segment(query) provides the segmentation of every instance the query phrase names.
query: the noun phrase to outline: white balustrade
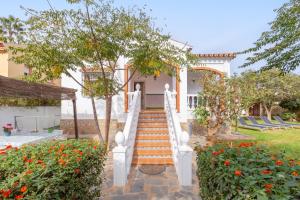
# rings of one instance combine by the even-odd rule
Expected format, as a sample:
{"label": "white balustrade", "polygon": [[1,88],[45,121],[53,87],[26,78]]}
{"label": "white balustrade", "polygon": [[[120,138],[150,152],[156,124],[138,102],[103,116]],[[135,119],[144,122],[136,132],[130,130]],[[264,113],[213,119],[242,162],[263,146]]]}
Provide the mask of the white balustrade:
{"label": "white balustrade", "polygon": [[193,110],[198,106],[199,98],[198,100],[198,95],[196,94],[187,94],[187,106],[188,110]]}
{"label": "white balustrade", "polygon": [[182,131],[179,119],[177,115],[176,108],[176,93],[169,91],[169,86],[167,83],[165,86],[165,97],[164,102],[165,106],[164,106],[167,118],[169,133],[172,151],[173,160],[178,178],[180,185],[187,186],[192,185],[192,156],[193,150],[188,144],[189,140],[189,136],[187,132]]}
{"label": "white balustrade", "polygon": [[130,98],[129,110],[128,113],[127,118],[123,132],[118,132],[115,137],[115,139],[117,146],[113,150],[113,167],[114,185],[119,186],[124,186],[127,182],[127,178],[130,171],[131,164],[133,155],[136,133],[138,122],[139,114],[141,107],[141,97],[140,86],[138,83],[136,86],[136,91],[129,94],[133,97]]}

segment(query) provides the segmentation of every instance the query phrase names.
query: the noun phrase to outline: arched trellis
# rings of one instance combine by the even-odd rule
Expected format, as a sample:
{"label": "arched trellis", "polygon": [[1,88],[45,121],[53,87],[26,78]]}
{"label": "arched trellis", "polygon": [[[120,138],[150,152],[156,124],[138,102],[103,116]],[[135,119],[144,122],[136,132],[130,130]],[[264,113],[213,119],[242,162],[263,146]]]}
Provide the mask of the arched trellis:
{"label": "arched trellis", "polygon": [[[128,98],[128,87],[129,81],[128,83],[129,75],[129,70],[130,64],[126,64],[125,66],[124,73],[124,83],[128,82],[127,83],[124,87],[124,108],[125,112],[128,112],[129,103]],[[180,66],[172,66],[176,67],[176,94],[177,92],[176,99],[176,108],[177,112],[180,112],[180,82],[179,78],[180,74]]]}

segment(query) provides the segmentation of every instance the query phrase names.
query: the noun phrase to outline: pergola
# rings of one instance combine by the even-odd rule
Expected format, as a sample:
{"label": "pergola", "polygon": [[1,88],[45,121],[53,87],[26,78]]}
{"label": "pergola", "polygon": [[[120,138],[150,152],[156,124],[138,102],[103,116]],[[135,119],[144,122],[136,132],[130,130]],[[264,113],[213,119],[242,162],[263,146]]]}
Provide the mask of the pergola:
{"label": "pergola", "polygon": [[76,96],[75,92],[78,91],[75,89],[60,87],[44,84],[27,82],[22,80],[18,80],[1,76],[0,77],[0,97],[17,98],[36,99],[40,99],[63,100],[72,100],[73,105],[74,119],[75,137],[78,138],[77,112],[76,109]]}

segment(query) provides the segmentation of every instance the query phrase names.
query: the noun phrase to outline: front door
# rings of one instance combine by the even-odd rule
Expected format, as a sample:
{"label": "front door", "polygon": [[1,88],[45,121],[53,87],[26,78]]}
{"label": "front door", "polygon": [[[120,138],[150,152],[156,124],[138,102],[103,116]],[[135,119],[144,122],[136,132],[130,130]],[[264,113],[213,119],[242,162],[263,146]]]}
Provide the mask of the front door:
{"label": "front door", "polygon": [[145,109],[145,91],[144,82],[134,82],[134,92],[136,89],[136,85],[139,84],[140,85],[141,97],[141,109]]}

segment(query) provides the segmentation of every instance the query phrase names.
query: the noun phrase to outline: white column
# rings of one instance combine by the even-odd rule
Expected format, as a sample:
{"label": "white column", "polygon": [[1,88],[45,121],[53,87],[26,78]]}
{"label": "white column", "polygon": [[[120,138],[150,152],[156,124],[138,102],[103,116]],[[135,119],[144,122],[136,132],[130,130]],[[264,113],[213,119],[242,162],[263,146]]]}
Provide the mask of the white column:
{"label": "white column", "polygon": [[118,132],[115,137],[115,142],[116,140],[117,145],[113,150],[113,175],[114,185],[119,186],[124,186],[127,182],[127,177],[126,160],[127,162],[126,153],[126,147],[122,145],[124,145],[125,138],[122,132]]}
{"label": "white column", "polygon": [[184,68],[180,69],[180,114],[179,112],[180,117],[180,121],[182,122],[186,122],[187,120],[187,67],[182,67]]}
{"label": "white column", "polygon": [[178,161],[179,167],[179,172],[178,176],[180,185],[184,186],[188,186],[192,185],[192,155],[193,151],[191,147],[189,145],[188,147],[189,136],[187,132],[183,131],[181,135],[181,144],[179,147],[179,163]]}

